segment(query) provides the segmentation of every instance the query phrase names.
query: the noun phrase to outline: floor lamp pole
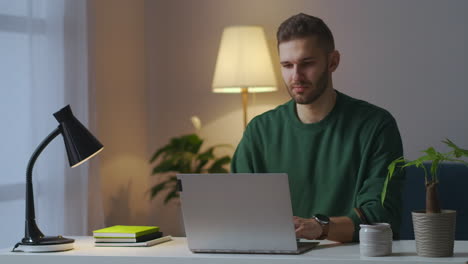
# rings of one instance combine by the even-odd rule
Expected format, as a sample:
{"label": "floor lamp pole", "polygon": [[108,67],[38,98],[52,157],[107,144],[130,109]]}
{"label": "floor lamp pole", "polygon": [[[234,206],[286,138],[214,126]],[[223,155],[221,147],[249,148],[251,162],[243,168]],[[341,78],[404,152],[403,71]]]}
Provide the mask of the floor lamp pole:
{"label": "floor lamp pole", "polygon": [[241,93],[242,97],[243,111],[244,131],[247,125],[247,116],[248,98],[248,88],[242,88]]}

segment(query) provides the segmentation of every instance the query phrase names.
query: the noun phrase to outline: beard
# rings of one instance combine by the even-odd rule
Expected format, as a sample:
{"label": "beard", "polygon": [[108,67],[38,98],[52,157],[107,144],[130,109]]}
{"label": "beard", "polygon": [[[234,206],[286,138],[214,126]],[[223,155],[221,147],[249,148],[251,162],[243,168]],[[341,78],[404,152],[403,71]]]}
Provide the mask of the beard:
{"label": "beard", "polygon": [[[288,92],[292,99],[298,104],[311,104],[321,97],[326,90],[328,83],[328,68],[320,76],[316,83],[308,82],[300,82],[292,83],[286,87],[288,87]],[[293,93],[293,87],[294,85],[304,86],[306,87],[305,91],[301,93]]]}

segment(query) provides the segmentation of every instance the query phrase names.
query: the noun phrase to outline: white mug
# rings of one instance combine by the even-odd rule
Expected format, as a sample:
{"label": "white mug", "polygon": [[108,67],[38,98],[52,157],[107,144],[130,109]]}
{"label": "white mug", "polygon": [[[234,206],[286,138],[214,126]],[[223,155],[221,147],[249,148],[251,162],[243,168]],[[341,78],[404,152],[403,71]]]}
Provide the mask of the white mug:
{"label": "white mug", "polygon": [[372,257],[391,255],[392,251],[392,231],[389,223],[376,223],[371,225],[367,225],[361,224],[359,233],[360,239],[360,252],[361,256]]}

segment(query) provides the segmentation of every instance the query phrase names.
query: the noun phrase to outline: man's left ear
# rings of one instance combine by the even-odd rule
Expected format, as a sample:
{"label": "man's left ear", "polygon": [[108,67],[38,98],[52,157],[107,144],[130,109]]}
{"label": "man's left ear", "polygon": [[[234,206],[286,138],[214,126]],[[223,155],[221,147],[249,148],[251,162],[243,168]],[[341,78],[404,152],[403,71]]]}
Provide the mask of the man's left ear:
{"label": "man's left ear", "polygon": [[329,70],[330,72],[334,72],[337,68],[339,64],[340,60],[340,53],[336,50],[335,50],[329,54]]}

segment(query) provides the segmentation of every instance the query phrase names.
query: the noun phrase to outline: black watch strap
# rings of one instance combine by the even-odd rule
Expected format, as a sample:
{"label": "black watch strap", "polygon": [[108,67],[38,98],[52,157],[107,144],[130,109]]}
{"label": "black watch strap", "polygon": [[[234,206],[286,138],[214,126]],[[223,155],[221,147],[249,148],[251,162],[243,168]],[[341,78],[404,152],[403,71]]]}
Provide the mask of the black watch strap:
{"label": "black watch strap", "polygon": [[313,220],[314,219],[320,224],[322,228],[322,232],[320,236],[316,239],[321,240],[328,238],[330,220],[328,216],[321,214],[317,214],[313,216]]}

